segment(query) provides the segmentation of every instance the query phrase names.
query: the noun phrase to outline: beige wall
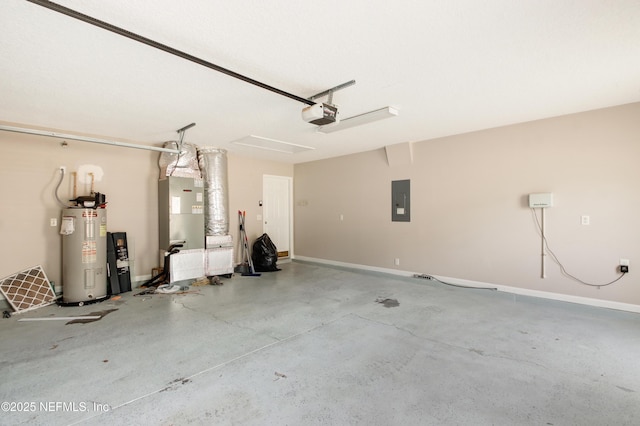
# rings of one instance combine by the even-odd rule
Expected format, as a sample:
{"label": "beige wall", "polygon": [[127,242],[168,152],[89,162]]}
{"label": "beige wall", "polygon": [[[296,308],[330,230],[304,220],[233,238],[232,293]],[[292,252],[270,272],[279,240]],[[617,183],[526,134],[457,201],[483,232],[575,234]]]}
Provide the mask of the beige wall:
{"label": "beige wall", "polygon": [[263,221],[257,219],[258,215],[263,215],[263,211],[259,204],[263,197],[262,189],[263,175],[271,175],[293,177],[293,165],[289,164],[238,156],[229,154],[228,159],[229,189],[230,219],[230,231],[236,244],[236,261],[241,262],[241,242],[238,237],[239,230],[238,217],[238,210],[246,211],[246,223],[247,235],[250,243],[263,233]]}
{"label": "beige wall", "polygon": [[[295,165],[295,238],[296,256],[422,273],[554,293],[640,305],[640,282],[637,278],[640,265],[640,221],[640,103],[437,139],[413,144],[413,162],[409,165],[390,167],[384,149],[331,159]],[[553,192],[556,205],[546,211],[547,236],[551,247],[569,272],[587,282],[604,283],[616,278],[619,258],[631,259],[630,274],[616,284],[599,288],[588,287],[562,276],[557,265],[547,260],[547,278],[540,279],[540,241],[526,196],[534,192]],[[410,223],[391,222],[391,180],[411,179],[412,219]],[[591,225],[581,225],[581,215],[590,215]],[[400,258],[400,266],[394,266],[394,258]]]}
{"label": "beige wall", "polygon": [[[150,276],[152,267],[158,266],[158,220],[157,207],[158,153],[154,152],[71,141],[65,149],[57,139],[6,132],[0,132],[0,144],[3,165],[0,169],[0,233],[3,242],[0,246],[0,278],[28,267],[41,264],[50,280],[61,283],[61,240],[58,227],[49,227],[49,218],[57,218],[60,222],[61,210],[54,198],[54,190],[59,178],[59,166],[67,166],[67,176],[59,189],[60,199],[68,199],[73,192],[69,173],[84,165],[100,166],[104,174],[101,180],[95,183],[95,190],[107,195],[108,231],[125,231],[135,259],[133,277]],[[251,240],[262,233],[262,222],[255,219],[262,209],[257,204],[262,198],[262,174],[293,176],[293,165],[228,155],[230,230],[236,242],[238,231],[237,210],[247,210],[247,228]],[[87,195],[90,186],[79,185],[79,195]],[[72,129],[64,133],[74,133]]]}
{"label": "beige wall", "polygon": [[[286,164],[229,155],[230,229],[237,243],[237,210],[247,210],[247,226],[251,240],[262,233],[261,212],[263,174],[294,176],[295,224],[295,255],[400,270],[640,305],[640,287],[635,266],[640,258],[640,225],[635,221],[640,211],[640,167],[640,103],[421,142],[413,144],[413,164],[390,168],[384,149],[293,166]],[[51,280],[60,282],[61,260],[58,227],[49,227],[49,218],[60,218],[60,210],[53,196],[60,164],[70,172],[87,163],[101,167],[105,175],[95,189],[108,195],[108,230],[126,232],[135,250],[135,276],[146,276],[157,263],[157,204],[158,153],[70,141],[65,149],[57,139],[0,132],[3,166],[0,170],[0,236],[0,277],[40,263]],[[603,283],[615,278],[619,258],[631,259],[631,273],[617,284],[599,289],[584,286],[562,276],[554,263],[547,261],[547,279],[540,279],[540,240],[525,199],[530,192],[554,192],[556,206],[547,210],[547,233],[551,246],[570,272],[588,282]],[[390,192],[391,180],[411,179],[412,222],[406,223],[391,222]],[[61,187],[60,195],[66,199],[71,191],[68,178]],[[580,215],[590,215],[591,225],[580,225]],[[394,258],[400,258],[400,266],[394,266]]]}

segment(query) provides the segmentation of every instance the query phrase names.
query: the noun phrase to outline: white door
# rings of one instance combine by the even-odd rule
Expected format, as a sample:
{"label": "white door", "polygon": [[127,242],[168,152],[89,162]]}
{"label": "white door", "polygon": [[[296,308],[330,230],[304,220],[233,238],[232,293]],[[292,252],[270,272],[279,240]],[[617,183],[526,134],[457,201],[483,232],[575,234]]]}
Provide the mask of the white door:
{"label": "white door", "polygon": [[292,178],[283,176],[263,175],[263,218],[264,220],[263,231],[268,234],[278,250],[278,257],[291,257],[292,235],[292,205],[291,201],[292,197]]}

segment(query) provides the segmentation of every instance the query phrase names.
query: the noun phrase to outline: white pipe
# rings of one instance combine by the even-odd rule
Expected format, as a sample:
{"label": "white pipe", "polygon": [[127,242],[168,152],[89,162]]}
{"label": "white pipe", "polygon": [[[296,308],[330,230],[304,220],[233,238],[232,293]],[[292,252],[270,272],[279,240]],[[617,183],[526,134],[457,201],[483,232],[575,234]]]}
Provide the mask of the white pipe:
{"label": "white pipe", "polygon": [[75,317],[50,317],[28,318],[22,318],[17,320],[21,322],[30,321],[50,321],[65,320],[63,321],[72,320],[98,319],[102,318],[102,316],[79,316]]}
{"label": "white pipe", "polygon": [[94,143],[110,145],[130,148],[179,154],[180,150],[158,147],[121,142],[95,138],[45,131],[9,126],[0,125],[0,130],[12,132],[28,134],[65,139]]}
{"label": "white pipe", "polygon": [[545,262],[546,258],[545,241],[545,208],[541,208],[541,278],[546,278],[546,267]]}

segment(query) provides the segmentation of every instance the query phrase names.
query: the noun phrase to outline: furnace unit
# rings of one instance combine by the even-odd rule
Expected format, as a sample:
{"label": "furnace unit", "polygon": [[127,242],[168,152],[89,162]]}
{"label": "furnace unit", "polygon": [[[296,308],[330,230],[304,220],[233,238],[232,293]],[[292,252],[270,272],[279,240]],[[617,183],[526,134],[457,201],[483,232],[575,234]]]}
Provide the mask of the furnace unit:
{"label": "furnace unit", "polygon": [[158,185],[159,237],[159,244],[161,249],[166,249],[173,244],[182,243],[184,250],[195,249],[204,249],[204,182],[200,179],[181,177],[168,177],[159,181]]}
{"label": "furnace unit", "polygon": [[171,282],[200,278],[205,276],[205,258],[204,247],[205,243],[204,228],[204,182],[200,179],[170,176],[158,181],[160,262],[162,266],[168,248],[175,244],[183,244],[179,252],[171,255],[169,276]]}

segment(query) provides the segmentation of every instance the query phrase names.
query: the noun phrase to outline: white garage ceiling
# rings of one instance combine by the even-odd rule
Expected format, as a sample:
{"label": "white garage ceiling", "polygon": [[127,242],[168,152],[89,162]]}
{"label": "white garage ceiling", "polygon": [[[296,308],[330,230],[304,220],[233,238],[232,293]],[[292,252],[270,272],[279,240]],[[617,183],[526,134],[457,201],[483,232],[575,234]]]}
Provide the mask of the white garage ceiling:
{"label": "white garage ceiling", "polygon": [[[197,125],[186,132],[185,142],[221,147],[240,154],[296,163],[547,117],[640,101],[640,0],[512,0],[392,1],[366,0],[308,2],[284,0],[189,1],[159,0],[56,0],[57,3],[295,95],[305,98],[353,79],[357,84],[334,93],[333,99],[343,118],[391,105],[400,112],[397,117],[324,135],[301,118],[302,103],[23,0],[0,1],[0,121],[159,146],[164,141],[178,139],[176,130],[194,121]],[[314,148],[283,153],[231,143],[251,136]]]}

